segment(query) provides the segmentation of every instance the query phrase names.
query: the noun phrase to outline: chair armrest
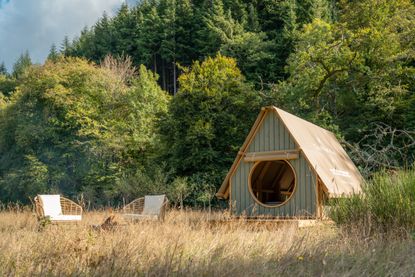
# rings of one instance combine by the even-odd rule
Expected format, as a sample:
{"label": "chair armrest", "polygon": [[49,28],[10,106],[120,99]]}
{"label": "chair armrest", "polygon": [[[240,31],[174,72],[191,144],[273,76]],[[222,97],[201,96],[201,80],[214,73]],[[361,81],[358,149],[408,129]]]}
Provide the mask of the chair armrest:
{"label": "chair armrest", "polygon": [[73,201],[68,199],[61,196],[60,199],[62,211],[63,216],[64,215],[82,215],[83,210],[81,206]]}
{"label": "chair armrest", "polygon": [[134,200],[128,204],[124,206],[122,212],[125,214],[140,214],[143,212],[144,208],[144,197],[142,197]]}

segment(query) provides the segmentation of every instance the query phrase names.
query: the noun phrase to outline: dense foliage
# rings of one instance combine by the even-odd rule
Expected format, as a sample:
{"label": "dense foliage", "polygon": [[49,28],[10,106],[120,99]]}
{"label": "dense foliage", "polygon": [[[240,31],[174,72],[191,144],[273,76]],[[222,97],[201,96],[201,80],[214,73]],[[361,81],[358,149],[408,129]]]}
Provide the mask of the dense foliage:
{"label": "dense foliage", "polygon": [[62,45],[64,54],[85,57],[99,63],[109,53],[116,55],[127,55],[132,56],[135,64],[144,64],[160,75],[160,84],[162,88],[175,94],[177,90],[178,64],[189,67],[193,61],[216,55],[219,50],[227,56],[235,58],[244,75],[257,85],[282,80],[287,75],[284,71],[285,61],[293,46],[293,32],[305,23],[309,23],[316,15],[329,19],[333,11],[330,0],[309,0],[303,1],[281,0],[252,1],[240,0],[147,0],[141,1],[134,7],[122,6],[115,17],[109,18],[106,14],[93,26],[82,31],[79,37],[71,41],[66,38]]}
{"label": "dense foliage", "polygon": [[145,0],[130,8],[125,3],[114,17],[103,15],[93,27],[83,29],[75,39],[65,38],[59,50],[54,44],[44,65],[33,65],[28,52],[21,55],[10,74],[0,63],[0,201],[26,201],[37,192],[57,191],[97,204],[117,202],[147,193],[167,192],[176,203],[206,204],[210,202],[262,105],[273,104],[334,131],[352,154],[353,158],[367,176],[382,168],[396,169],[413,164],[415,153],[415,6],[411,0],[373,0],[353,1],[311,0],[299,1],[289,0],[237,1],[221,0]]}
{"label": "dense foliage", "polygon": [[47,62],[43,67],[35,66],[26,71],[18,88],[7,102],[3,104],[0,117],[0,151],[1,163],[0,196],[2,200],[27,201],[29,196],[41,191],[60,191],[69,195],[84,192],[88,199],[94,199],[97,194],[102,201],[111,196],[115,183],[131,170],[136,170],[148,160],[157,144],[155,128],[156,119],[166,113],[169,96],[161,90],[157,84],[155,75],[143,66],[138,70],[138,75],[127,76],[122,73],[122,64],[105,67],[97,67],[83,60],[70,58],[63,58],[56,62]]}
{"label": "dense foliage", "polygon": [[223,176],[222,171],[232,163],[234,155],[242,144],[260,108],[261,98],[245,81],[236,65],[235,60],[218,55],[215,59],[209,58],[201,63],[195,62],[191,69],[185,69],[179,80],[180,88],[179,92],[170,105],[169,116],[162,124],[162,131],[168,148],[164,151],[171,166],[181,175],[189,175],[199,173],[208,173],[212,176]]}
{"label": "dense foliage", "polygon": [[414,80],[415,72],[414,64],[415,56],[415,6],[408,1],[388,1],[365,1],[349,4],[344,1],[342,13],[338,21],[332,23],[319,19],[315,19],[304,27],[298,35],[295,50],[289,57],[287,69],[290,76],[282,83],[274,86],[274,92],[280,96],[284,107],[296,113],[339,131],[348,140],[355,140],[370,130],[372,122],[382,122],[403,129],[413,129]]}

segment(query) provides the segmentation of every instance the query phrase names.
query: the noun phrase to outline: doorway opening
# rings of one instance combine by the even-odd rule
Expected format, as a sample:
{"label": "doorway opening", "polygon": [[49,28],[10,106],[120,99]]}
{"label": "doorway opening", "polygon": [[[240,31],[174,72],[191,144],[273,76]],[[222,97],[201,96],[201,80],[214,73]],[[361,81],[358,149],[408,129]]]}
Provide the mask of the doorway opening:
{"label": "doorway opening", "polygon": [[249,180],[250,191],[257,202],[264,206],[273,207],[282,205],[288,201],[295,189],[296,183],[294,170],[288,162],[284,160],[279,160],[275,161],[262,161],[257,163],[252,170]]}

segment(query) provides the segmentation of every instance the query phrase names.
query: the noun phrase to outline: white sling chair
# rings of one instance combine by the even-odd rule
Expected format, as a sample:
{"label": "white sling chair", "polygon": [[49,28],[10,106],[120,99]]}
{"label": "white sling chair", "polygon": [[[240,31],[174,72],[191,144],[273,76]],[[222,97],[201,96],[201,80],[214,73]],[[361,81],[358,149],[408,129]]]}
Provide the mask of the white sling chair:
{"label": "white sling chair", "polygon": [[81,221],[82,217],[82,207],[74,202],[59,195],[39,195],[34,199],[35,203],[37,216],[39,220],[44,219],[48,219],[52,222],[64,222]]}
{"label": "white sling chair", "polygon": [[144,197],[136,199],[127,205],[123,207],[123,215],[125,219],[130,220],[149,220],[153,219],[158,220],[164,220],[165,212],[168,202],[166,195],[149,195]]}

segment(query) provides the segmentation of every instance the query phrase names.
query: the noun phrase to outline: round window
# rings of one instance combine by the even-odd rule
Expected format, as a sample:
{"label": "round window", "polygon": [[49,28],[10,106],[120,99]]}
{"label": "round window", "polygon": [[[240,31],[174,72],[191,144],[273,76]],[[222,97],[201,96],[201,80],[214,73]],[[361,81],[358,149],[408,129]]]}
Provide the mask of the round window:
{"label": "round window", "polygon": [[295,189],[296,183],[294,170],[288,162],[284,160],[279,160],[277,161],[263,161],[256,163],[251,171],[249,179],[249,189],[255,200],[261,205],[269,207],[274,207],[282,205],[288,201]]}

